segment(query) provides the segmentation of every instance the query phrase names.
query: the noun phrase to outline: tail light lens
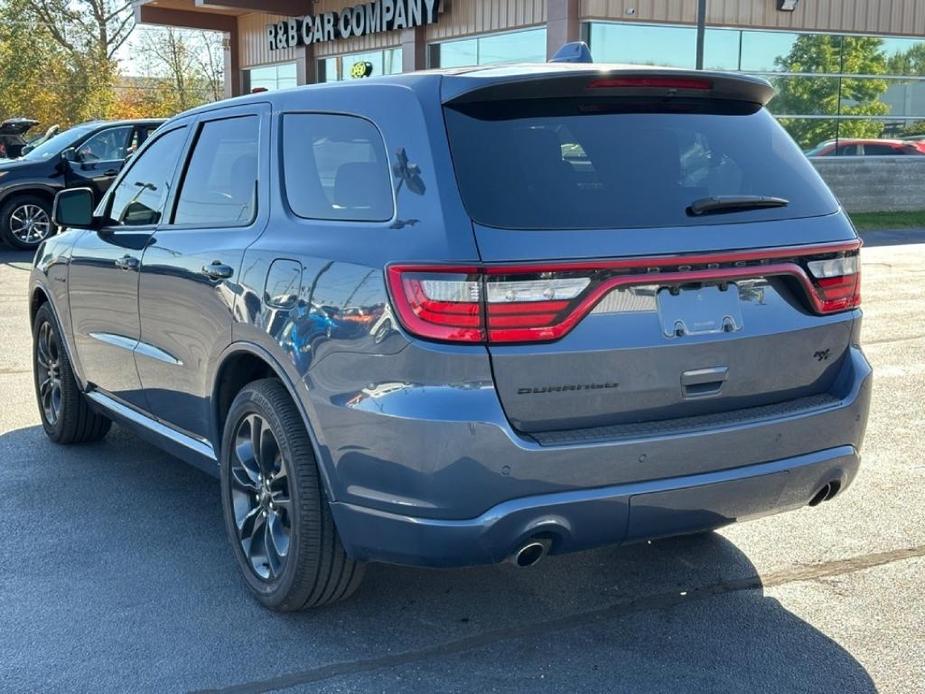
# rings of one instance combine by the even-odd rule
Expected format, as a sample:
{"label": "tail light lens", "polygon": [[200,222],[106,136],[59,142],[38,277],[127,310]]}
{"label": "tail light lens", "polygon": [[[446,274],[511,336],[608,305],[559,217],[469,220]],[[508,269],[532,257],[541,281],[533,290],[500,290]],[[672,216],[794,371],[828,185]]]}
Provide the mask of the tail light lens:
{"label": "tail light lens", "polygon": [[810,306],[821,315],[853,309],[860,305],[860,241],[799,249],[776,249],[719,254],[568,263],[545,267],[530,265],[505,267],[491,266],[389,266],[387,273],[390,294],[399,320],[410,333],[426,339],[466,343],[521,343],[553,341],[562,337],[578,324],[606,294],[620,286],[653,284],[665,286],[787,275],[795,277],[806,291]]}
{"label": "tail light lens", "polygon": [[389,272],[389,279],[397,313],[404,326],[412,333],[424,338],[456,342],[483,342],[485,338],[481,303],[482,283],[477,270],[470,268],[432,272],[422,271],[404,272],[392,267]]}
{"label": "tail light lens", "polygon": [[855,254],[821,260],[810,260],[806,265],[812,278],[814,290],[819,301],[819,312],[824,313],[832,313],[855,308],[861,304],[860,285],[860,256]]}

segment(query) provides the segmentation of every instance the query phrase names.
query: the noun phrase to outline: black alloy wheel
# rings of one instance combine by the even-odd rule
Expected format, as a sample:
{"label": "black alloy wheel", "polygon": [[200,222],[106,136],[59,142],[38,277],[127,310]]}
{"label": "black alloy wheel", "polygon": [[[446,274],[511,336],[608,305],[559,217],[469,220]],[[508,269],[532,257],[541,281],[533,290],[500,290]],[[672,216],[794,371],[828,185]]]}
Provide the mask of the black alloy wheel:
{"label": "black alloy wheel", "polygon": [[288,468],[273,431],[264,418],[257,414],[249,414],[238,423],[230,458],[231,492],[238,540],[252,571],[262,580],[271,580],[281,575],[288,557],[292,530],[291,522],[292,504]]}
{"label": "black alloy wheel", "polygon": [[325,494],[312,443],[301,415],[285,386],[277,379],[269,378],[250,383],[239,392],[229,408],[222,439],[220,472],[225,525],[235,558],[246,584],[264,606],[277,611],[292,611],[329,604],[350,596],[358,588],[366,567],[349,557],[340,541]]}
{"label": "black alloy wheel", "polygon": [[70,444],[97,441],[103,438],[111,428],[111,420],[93,410],[81,390],[75,378],[64,342],[54,314],[49,304],[45,303],[38,310],[33,322],[33,367],[36,398],[43,427],[49,439],[58,444]]}

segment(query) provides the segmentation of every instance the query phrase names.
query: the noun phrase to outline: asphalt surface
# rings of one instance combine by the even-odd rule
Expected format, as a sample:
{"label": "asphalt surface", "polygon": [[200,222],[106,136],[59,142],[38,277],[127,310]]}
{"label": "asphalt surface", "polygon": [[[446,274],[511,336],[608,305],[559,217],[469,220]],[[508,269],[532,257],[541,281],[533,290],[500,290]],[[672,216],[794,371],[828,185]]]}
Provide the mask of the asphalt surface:
{"label": "asphalt surface", "polygon": [[864,258],[865,345],[877,375],[862,472],[847,493],[822,506],[727,528],[711,535],[550,558],[528,571],[505,566],[443,572],[371,565],[364,584],[351,602],[313,612],[282,616],[264,611],[250,598],[237,575],[223,532],[217,482],[117,428],[99,445],[57,448],[43,437],[33,396],[25,295],[29,262],[26,255],[0,251],[0,691],[184,691],[205,689],[319,691],[536,691],[925,692],[925,460],[925,233],[906,232],[899,245],[894,234],[868,235]]}

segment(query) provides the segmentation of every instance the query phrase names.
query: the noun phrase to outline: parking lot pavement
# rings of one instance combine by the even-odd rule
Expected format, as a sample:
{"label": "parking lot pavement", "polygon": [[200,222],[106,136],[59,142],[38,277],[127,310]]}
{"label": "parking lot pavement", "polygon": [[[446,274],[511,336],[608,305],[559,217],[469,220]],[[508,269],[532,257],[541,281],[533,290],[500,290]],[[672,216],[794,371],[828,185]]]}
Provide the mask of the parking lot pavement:
{"label": "parking lot pavement", "polygon": [[64,449],[46,442],[33,401],[26,308],[27,256],[0,251],[0,597],[0,691],[173,691],[229,688],[246,691],[292,688],[299,691],[742,691],[923,692],[925,686],[925,461],[921,452],[925,415],[925,243],[868,247],[864,252],[865,341],[876,382],[861,474],[846,494],[822,506],[728,528],[714,534],[550,558],[529,571],[503,566],[443,572],[373,565],[353,601],[318,611],[282,616],[265,612],[248,596],[236,573],[222,529],[217,482],[116,428],[102,444]]}

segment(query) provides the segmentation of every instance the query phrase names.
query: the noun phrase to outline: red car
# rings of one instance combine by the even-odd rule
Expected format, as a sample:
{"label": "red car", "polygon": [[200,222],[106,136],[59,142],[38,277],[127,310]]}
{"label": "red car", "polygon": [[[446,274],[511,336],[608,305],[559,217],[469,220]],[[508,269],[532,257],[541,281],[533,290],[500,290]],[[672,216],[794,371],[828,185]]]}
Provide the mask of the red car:
{"label": "red car", "polygon": [[908,141],[888,139],[840,139],[823,142],[805,153],[807,157],[827,156],[880,156],[903,155],[925,155],[925,141]]}

